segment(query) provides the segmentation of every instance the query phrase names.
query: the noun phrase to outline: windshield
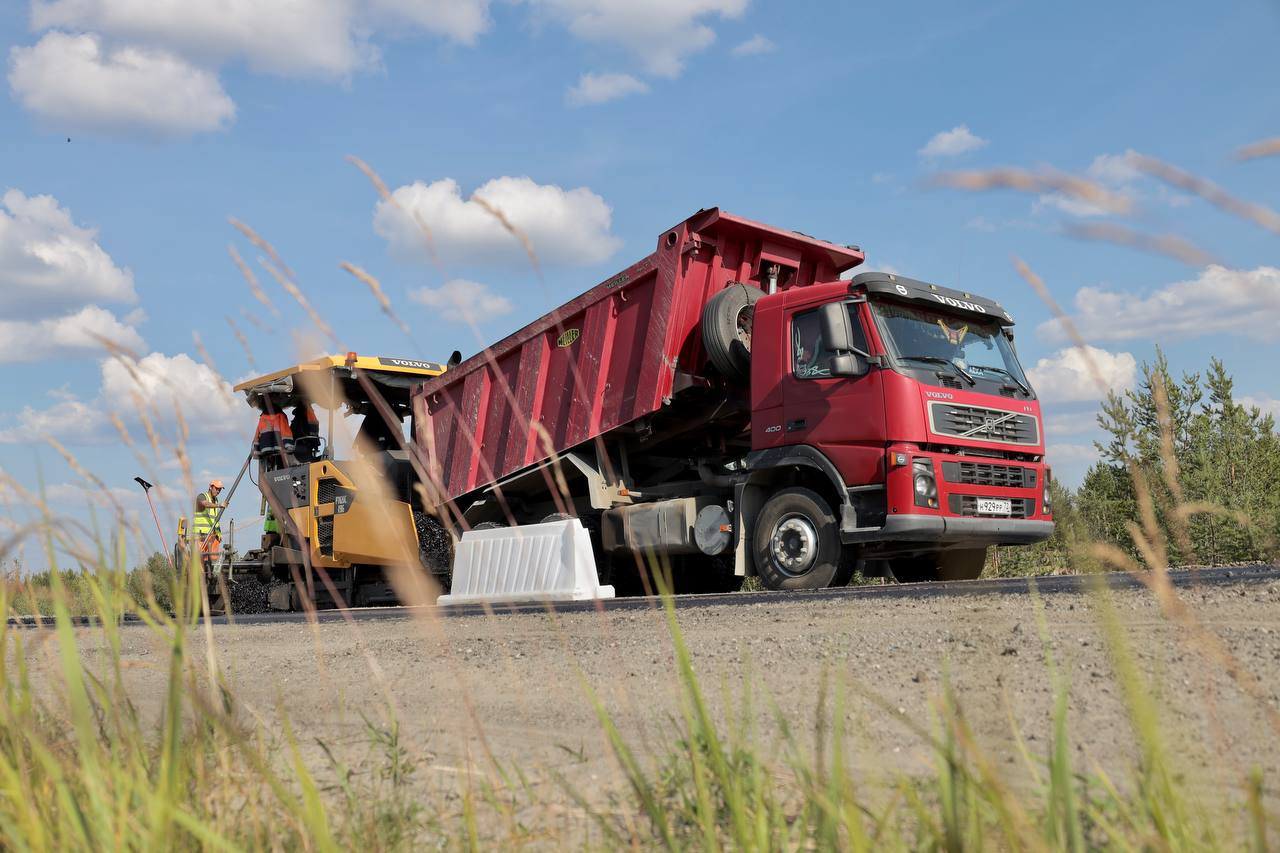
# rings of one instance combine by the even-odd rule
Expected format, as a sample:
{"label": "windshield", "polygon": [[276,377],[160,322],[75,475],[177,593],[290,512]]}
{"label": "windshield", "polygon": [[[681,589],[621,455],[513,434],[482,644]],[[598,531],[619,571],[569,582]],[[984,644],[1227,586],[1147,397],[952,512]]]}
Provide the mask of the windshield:
{"label": "windshield", "polygon": [[922,366],[930,364],[950,365],[955,373],[977,380],[983,379],[1000,384],[1011,384],[1029,390],[1029,385],[1010,343],[997,322],[887,301],[874,301],[872,305],[889,348],[899,360],[918,362]]}

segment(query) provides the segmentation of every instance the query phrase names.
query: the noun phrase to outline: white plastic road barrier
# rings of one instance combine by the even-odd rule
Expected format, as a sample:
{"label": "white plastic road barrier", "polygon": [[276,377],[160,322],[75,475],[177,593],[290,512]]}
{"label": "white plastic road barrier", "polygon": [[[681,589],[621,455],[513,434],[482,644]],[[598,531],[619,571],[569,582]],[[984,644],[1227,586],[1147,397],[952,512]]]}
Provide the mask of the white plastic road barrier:
{"label": "white plastic road barrier", "polygon": [[589,534],[576,518],[539,524],[465,532],[456,547],[450,593],[439,598],[437,604],[446,605],[484,602],[495,603],[582,600],[615,597],[614,586],[599,584]]}

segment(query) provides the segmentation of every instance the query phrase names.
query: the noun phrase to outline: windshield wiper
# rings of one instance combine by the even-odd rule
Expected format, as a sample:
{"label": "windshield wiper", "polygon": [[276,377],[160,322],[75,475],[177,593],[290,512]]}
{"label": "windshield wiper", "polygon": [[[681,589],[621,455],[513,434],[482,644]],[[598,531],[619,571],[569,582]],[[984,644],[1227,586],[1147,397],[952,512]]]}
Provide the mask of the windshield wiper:
{"label": "windshield wiper", "polygon": [[964,369],[950,360],[935,356],[913,355],[901,356],[902,360],[912,360],[943,365],[950,367],[959,375],[963,378],[973,387],[977,384],[975,379]]}
{"label": "windshield wiper", "polygon": [[1007,369],[993,366],[981,365],[971,365],[975,369],[996,372],[1009,378],[1025,395],[1029,397],[1033,396],[1032,390]]}

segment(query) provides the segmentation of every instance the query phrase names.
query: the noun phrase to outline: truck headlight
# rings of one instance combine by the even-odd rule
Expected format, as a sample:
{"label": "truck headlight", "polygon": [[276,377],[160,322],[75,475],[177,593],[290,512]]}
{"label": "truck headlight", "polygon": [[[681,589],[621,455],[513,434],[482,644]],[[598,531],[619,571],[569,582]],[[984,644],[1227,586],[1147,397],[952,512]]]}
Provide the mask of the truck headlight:
{"label": "truck headlight", "polygon": [[916,505],[934,508],[938,507],[938,491],[930,459],[914,459],[913,464],[913,480]]}

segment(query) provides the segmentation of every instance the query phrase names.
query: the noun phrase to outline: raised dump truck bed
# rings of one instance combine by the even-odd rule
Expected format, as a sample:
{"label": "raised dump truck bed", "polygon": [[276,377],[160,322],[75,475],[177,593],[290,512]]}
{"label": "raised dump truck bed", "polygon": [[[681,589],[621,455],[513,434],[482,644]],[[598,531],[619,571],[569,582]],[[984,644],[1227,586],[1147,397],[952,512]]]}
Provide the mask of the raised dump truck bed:
{"label": "raised dump truck bed", "polygon": [[452,500],[663,409],[682,385],[705,383],[710,372],[699,326],[704,304],[733,281],[768,288],[769,270],[776,264],[778,289],[832,280],[864,260],[862,251],[761,224],[714,209],[703,210],[659,236],[656,251],[421,387],[419,439],[440,479],[445,498]]}

